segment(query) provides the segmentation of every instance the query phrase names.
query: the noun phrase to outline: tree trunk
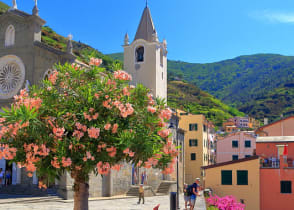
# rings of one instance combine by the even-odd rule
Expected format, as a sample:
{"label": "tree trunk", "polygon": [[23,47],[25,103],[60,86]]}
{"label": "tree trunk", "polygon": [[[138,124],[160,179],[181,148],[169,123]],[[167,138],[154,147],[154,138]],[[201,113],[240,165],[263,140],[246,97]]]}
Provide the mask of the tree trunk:
{"label": "tree trunk", "polygon": [[88,183],[84,180],[80,179],[76,177],[74,183],[74,210],[88,210],[88,205],[89,191],[89,187]]}

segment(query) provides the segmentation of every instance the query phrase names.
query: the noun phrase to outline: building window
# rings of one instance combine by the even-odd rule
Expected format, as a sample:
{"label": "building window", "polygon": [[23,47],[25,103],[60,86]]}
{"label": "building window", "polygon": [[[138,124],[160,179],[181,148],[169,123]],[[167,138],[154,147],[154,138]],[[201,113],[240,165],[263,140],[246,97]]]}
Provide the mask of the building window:
{"label": "building window", "polygon": [[245,155],[245,158],[247,158],[251,157],[251,155]]}
{"label": "building window", "polygon": [[190,139],[189,142],[189,146],[192,147],[197,147],[198,145],[198,140],[196,139]]}
{"label": "building window", "polygon": [[232,160],[238,160],[238,155],[232,155]]}
{"label": "building window", "polygon": [[189,124],[189,131],[197,131],[198,129],[198,125],[196,124]]}
{"label": "building window", "polygon": [[5,37],[5,47],[9,47],[14,45],[15,43],[15,30],[14,26],[11,25],[10,24],[6,30]]}
{"label": "building window", "polygon": [[281,189],[281,193],[292,193],[292,182],[290,181],[281,181],[280,183]]}
{"label": "building window", "polygon": [[191,160],[196,160],[196,153],[191,153]]}
{"label": "building window", "polygon": [[144,48],[145,47],[141,46],[137,48],[136,51],[136,62],[143,62],[144,60]]}
{"label": "building window", "polygon": [[238,141],[237,140],[233,140],[232,143],[232,147],[234,148],[238,148]]}
{"label": "building window", "polygon": [[237,174],[237,185],[248,185],[248,171],[246,170],[241,170],[239,171],[238,169]]}
{"label": "building window", "polygon": [[246,140],[245,143],[245,147],[247,148],[251,148],[251,141],[250,140]]}
{"label": "building window", "polygon": [[230,170],[222,170],[221,173],[221,184],[224,185],[232,185],[232,171]]}

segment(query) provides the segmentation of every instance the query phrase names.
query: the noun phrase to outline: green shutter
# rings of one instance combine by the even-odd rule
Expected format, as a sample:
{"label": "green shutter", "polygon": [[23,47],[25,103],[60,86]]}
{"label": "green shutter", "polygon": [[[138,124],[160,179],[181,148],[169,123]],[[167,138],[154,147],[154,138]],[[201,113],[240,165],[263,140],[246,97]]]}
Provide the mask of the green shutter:
{"label": "green shutter", "polygon": [[221,181],[222,183],[220,184],[225,185],[232,185],[232,171],[230,170],[222,170],[221,173]]}
{"label": "green shutter", "polygon": [[241,170],[239,171],[238,169],[237,174],[237,185],[248,185],[248,171],[246,170]]}

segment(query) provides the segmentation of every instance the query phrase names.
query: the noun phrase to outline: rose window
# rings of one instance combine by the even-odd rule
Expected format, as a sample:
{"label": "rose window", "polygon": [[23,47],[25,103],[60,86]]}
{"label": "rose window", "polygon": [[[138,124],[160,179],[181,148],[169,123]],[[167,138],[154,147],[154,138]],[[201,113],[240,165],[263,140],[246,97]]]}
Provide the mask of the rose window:
{"label": "rose window", "polygon": [[0,59],[0,99],[8,99],[18,94],[18,91],[22,88],[25,78],[25,68],[21,60],[17,56],[9,55],[1,58]]}
{"label": "rose window", "polygon": [[0,92],[4,94],[7,94],[14,90],[16,90],[15,89],[21,81],[22,79],[22,75],[19,66],[18,66],[15,64],[8,64],[4,66],[0,70]]}

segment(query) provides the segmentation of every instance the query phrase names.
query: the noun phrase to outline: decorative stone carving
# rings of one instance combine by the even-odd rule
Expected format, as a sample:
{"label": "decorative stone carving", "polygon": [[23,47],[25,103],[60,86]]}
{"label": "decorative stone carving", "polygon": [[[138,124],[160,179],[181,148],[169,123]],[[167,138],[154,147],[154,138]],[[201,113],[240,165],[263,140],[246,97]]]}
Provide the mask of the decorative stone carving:
{"label": "decorative stone carving", "polygon": [[24,82],[25,76],[25,68],[23,63],[19,57],[11,55],[9,55],[0,58],[0,99],[7,99],[11,98],[17,94],[22,87]]}

